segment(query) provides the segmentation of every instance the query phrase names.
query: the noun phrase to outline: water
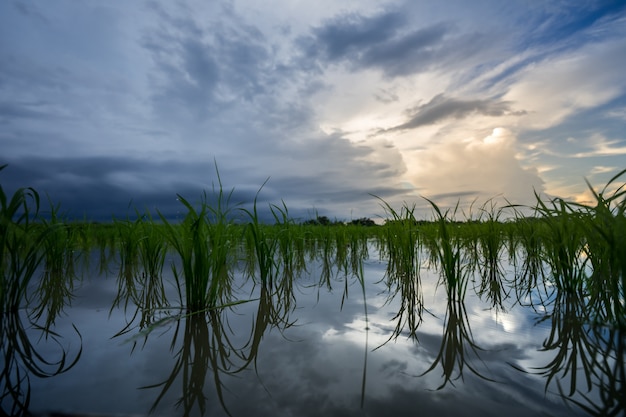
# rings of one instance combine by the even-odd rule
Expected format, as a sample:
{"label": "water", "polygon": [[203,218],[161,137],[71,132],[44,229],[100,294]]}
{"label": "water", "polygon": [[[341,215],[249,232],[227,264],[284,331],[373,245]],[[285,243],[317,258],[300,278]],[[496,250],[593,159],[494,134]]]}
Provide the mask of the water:
{"label": "water", "polygon": [[[525,306],[505,284],[502,305],[478,294],[478,281],[469,281],[464,299],[451,302],[436,270],[423,268],[420,281],[425,310],[413,338],[405,324],[398,335],[396,316],[402,304],[401,293],[392,298],[386,284],[386,265],[372,247],[364,266],[365,296],[358,278],[334,268],[326,281],[322,263],[310,262],[305,273],[294,279],[293,290],[282,297],[262,292],[260,286],[242,278],[237,291],[238,299],[252,301],[219,311],[168,321],[147,329],[139,330],[134,304],[110,310],[118,290],[117,276],[88,273],[75,289],[72,302],[56,320],[54,330],[59,335],[58,343],[29,327],[29,341],[44,359],[58,360],[64,352],[69,362],[80,353],[77,363],[66,372],[47,377],[29,374],[30,411],[34,416],[55,413],[104,415],[207,416],[348,416],[411,415],[468,416],[589,415],[572,400],[603,406],[597,386],[588,391],[584,367],[577,365],[576,394],[569,396],[572,372],[549,364],[562,353],[571,359],[577,341],[561,337],[556,349],[544,349],[543,342],[550,339],[553,323],[550,314],[557,301],[553,296],[545,305]],[[166,271],[164,279],[171,304],[177,304],[172,275]],[[514,282],[512,265],[503,264],[503,282]],[[129,332],[115,337],[130,322]],[[615,356],[623,360],[623,351]],[[549,380],[550,370],[556,375]]]}

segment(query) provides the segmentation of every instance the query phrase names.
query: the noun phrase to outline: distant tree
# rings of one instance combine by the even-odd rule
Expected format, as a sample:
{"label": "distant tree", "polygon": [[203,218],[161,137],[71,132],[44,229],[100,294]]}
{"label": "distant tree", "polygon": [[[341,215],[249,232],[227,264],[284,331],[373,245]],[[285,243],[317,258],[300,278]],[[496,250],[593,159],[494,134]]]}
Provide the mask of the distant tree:
{"label": "distant tree", "polygon": [[339,221],[332,221],[326,216],[318,216],[314,219],[310,219],[301,223],[304,225],[321,225],[325,226],[336,225],[343,225],[343,222]]}
{"label": "distant tree", "polygon": [[350,225],[371,226],[376,226],[376,224],[373,220],[369,218],[363,217],[364,218],[355,219],[349,222]]}
{"label": "distant tree", "polygon": [[317,219],[317,223],[321,225],[328,225],[331,223],[330,219],[326,216],[318,216]]}

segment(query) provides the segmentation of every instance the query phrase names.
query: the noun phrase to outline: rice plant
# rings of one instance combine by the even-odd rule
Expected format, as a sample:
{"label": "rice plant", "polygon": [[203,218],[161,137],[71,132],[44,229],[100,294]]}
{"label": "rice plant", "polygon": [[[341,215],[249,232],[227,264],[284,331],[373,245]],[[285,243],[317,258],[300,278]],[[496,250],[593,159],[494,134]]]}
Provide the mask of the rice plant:
{"label": "rice plant", "polygon": [[167,311],[170,304],[166,295],[163,277],[163,270],[168,247],[160,225],[155,224],[148,213],[139,217],[133,222],[128,221],[118,223],[122,229],[128,229],[121,234],[126,237],[125,245],[132,245],[135,249],[126,252],[127,256],[130,252],[136,258],[131,261],[122,259],[118,280],[118,292],[111,309],[123,305],[125,311],[130,306],[134,306],[134,312],[132,317],[124,328],[118,332],[116,336],[124,334],[131,330],[138,318],[138,329],[145,329],[158,320],[159,313]]}
{"label": "rice plant", "polygon": [[63,312],[65,307],[70,304],[73,297],[74,283],[77,278],[76,267],[77,258],[80,254],[75,250],[76,242],[76,229],[67,224],[59,214],[59,205],[55,206],[51,203],[51,209],[49,219],[41,218],[40,225],[45,231],[45,236],[42,242],[42,248],[44,255],[43,263],[44,267],[41,276],[36,285],[31,316],[36,321],[44,319],[44,328],[49,329],[54,323],[59,314]]}
{"label": "rice plant", "polygon": [[546,237],[545,232],[546,227],[541,220],[535,217],[528,217],[519,215],[514,223],[515,231],[515,238],[517,242],[516,250],[510,252],[510,259],[512,260],[515,272],[515,283],[513,287],[516,294],[516,300],[523,305],[543,305],[546,298],[550,296],[550,292],[546,287],[547,279],[546,270],[546,266],[543,255],[544,252],[543,243]]}
{"label": "rice plant", "polygon": [[163,281],[163,269],[168,247],[163,235],[160,231],[160,226],[155,224],[148,215],[141,226],[141,238],[138,243],[139,249],[139,259],[142,271],[139,281],[139,288],[135,302],[142,310],[151,311],[165,306],[169,303],[166,296]]}
{"label": "rice plant", "polygon": [[[0,335],[0,356],[4,361],[4,366],[0,370],[0,412],[4,413],[4,404],[11,404],[7,414],[18,416],[27,414],[30,398],[30,377],[34,376],[42,378],[49,377],[66,371],[75,365],[80,356],[80,350],[72,362],[63,348],[56,359],[50,360],[37,351],[26,329],[32,327],[59,344],[60,335],[53,332],[47,327],[40,326],[30,320],[25,326],[24,316],[19,309],[27,307],[26,303],[27,289],[34,275],[42,263],[45,255],[43,248],[50,229],[41,227],[33,221],[38,217],[40,204],[39,195],[33,188],[21,188],[15,191],[12,196],[8,196],[0,184]],[[7,166],[2,165],[0,171]]]}
{"label": "rice plant", "polygon": [[139,273],[139,242],[141,238],[139,234],[143,219],[139,218],[135,221],[127,220],[114,220],[115,229],[118,233],[117,247],[119,260],[119,265],[117,277],[118,289],[117,295],[111,307],[113,309],[122,305],[126,309],[130,302],[137,300],[136,287],[136,279]]}
{"label": "rice plant", "polygon": [[[441,281],[445,288],[447,296],[447,307],[444,328],[440,350],[431,365],[422,375],[432,371],[441,364],[444,381],[437,389],[441,389],[448,383],[453,383],[454,379],[462,378],[465,366],[475,375],[486,380],[491,380],[479,372],[472,364],[472,360],[481,360],[478,353],[481,349],[474,341],[465,306],[465,299],[468,279],[466,271],[462,264],[461,244],[450,235],[448,221],[449,211],[443,212],[433,201],[426,199],[433,207],[439,228],[439,243],[436,253],[439,263],[438,267],[441,275]],[[456,369],[457,375],[453,376]]]}
{"label": "rice plant", "polygon": [[[542,350],[553,353],[553,358],[544,366],[533,370],[546,377],[546,391],[555,381],[561,395],[567,400],[593,415],[619,415],[624,406],[624,384],[626,377],[624,365],[624,286],[623,279],[624,248],[623,243],[624,199],[624,185],[617,187],[610,196],[605,197],[607,188],[623,174],[626,170],[613,177],[600,193],[596,193],[592,186],[587,183],[596,201],[590,205],[555,199],[548,203],[543,202],[537,197],[537,211],[540,218],[532,224],[541,227],[534,230],[538,235],[530,240],[533,253],[539,246],[550,271],[549,281],[554,287],[553,295],[546,296],[543,305],[546,310],[544,319],[551,322],[551,332],[544,342]],[[592,399],[588,394],[596,388],[600,397]],[[564,389],[561,384],[564,379],[569,387]],[[526,230],[521,236],[532,237]],[[582,400],[574,398],[574,394],[580,394]]]}
{"label": "rice plant", "polygon": [[591,265],[593,271],[587,282],[590,299],[589,303],[594,315],[594,319],[599,322],[611,323],[622,328],[626,328],[626,307],[624,301],[626,294],[626,183],[618,187],[607,196],[607,190],[617,180],[626,173],[625,169],[609,180],[602,190],[598,192],[587,182],[595,201],[590,205],[576,204],[581,211],[580,228],[585,232],[585,245],[583,250]]}
{"label": "rice plant", "polygon": [[257,205],[258,194],[267,181],[266,181],[256,195],[253,202],[253,206],[251,210],[240,208],[248,216],[249,220],[245,230],[246,241],[249,246],[253,248],[254,257],[256,260],[256,270],[258,271],[261,282],[269,284],[270,288],[273,284],[273,280],[277,265],[275,260],[277,248],[277,240],[271,238],[264,232],[268,229],[259,220]]}
{"label": "rice plant", "polygon": [[182,298],[181,287],[184,287],[185,294],[184,301],[186,307],[191,311],[198,311],[228,303],[232,287],[231,267],[232,263],[232,249],[235,244],[231,235],[233,222],[230,216],[231,207],[229,207],[232,190],[227,196],[223,191],[221,180],[218,173],[219,189],[216,193],[214,187],[215,206],[211,206],[208,201],[206,192],[204,193],[198,210],[179,194],[177,199],[187,208],[187,213],[181,224],[177,225],[171,223],[159,212],[160,218],[164,225],[164,229],[167,241],[171,247],[180,257],[180,271],[175,264],[172,268]]}
{"label": "rice plant", "polygon": [[388,303],[400,294],[400,307],[398,313],[391,319],[396,321],[396,326],[388,340],[396,338],[406,330],[409,338],[417,339],[417,331],[423,320],[424,304],[420,273],[421,262],[419,256],[421,246],[420,239],[420,233],[414,213],[415,206],[410,207],[405,205],[398,211],[394,209],[387,203],[383,201],[383,207],[389,217],[385,225],[387,255],[386,284],[390,292]]}
{"label": "rice plant", "polygon": [[505,249],[504,240],[504,225],[501,220],[502,210],[495,207],[492,199],[481,207],[480,212],[486,218],[479,217],[478,222],[472,223],[478,234],[472,239],[477,241],[479,249],[480,257],[477,261],[478,271],[480,278],[480,282],[478,286],[478,294],[491,302],[492,308],[499,310],[504,310],[503,300],[508,297],[503,281],[504,273],[502,266],[502,253]]}

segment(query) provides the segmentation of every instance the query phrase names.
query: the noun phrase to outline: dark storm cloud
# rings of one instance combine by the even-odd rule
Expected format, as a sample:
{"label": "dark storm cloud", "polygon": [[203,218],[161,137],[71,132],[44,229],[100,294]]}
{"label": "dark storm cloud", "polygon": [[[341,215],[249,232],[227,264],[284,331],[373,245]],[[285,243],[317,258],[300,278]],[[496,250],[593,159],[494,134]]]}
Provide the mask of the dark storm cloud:
{"label": "dark storm cloud", "polygon": [[[48,210],[48,199],[70,218],[106,221],[114,217],[135,216],[137,210],[142,213],[148,211],[155,215],[157,210],[170,219],[180,219],[187,211],[177,199],[178,194],[193,204],[199,203],[205,193],[209,204],[215,204],[215,196],[221,186],[226,194],[232,193],[230,203],[234,216],[245,220],[243,213],[236,211],[237,207],[249,208],[256,196],[261,218],[266,221],[274,221],[269,208],[272,203],[281,207],[283,198],[287,205],[290,217],[301,220],[312,218],[318,209],[320,214],[346,220],[351,213],[329,213],[328,208],[344,203],[373,202],[372,191],[381,196],[399,195],[402,191],[391,186],[370,188],[367,183],[356,187],[353,181],[346,180],[341,172],[302,177],[289,175],[272,178],[251,178],[243,173],[240,166],[229,164],[216,166],[212,163],[187,162],[179,160],[163,160],[159,161],[130,157],[104,157],[58,158],[28,157],[0,161],[8,165],[0,174],[0,182],[5,192],[10,195],[18,188],[33,187],[42,197],[44,212]],[[360,172],[364,176],[369,169],[376,169],[376,165],[363,165]],[[217,176],[218,169],[221,180]]]}
{"label": "dark storm cloud", "polygon": [[52,92],[59,92],[64,93],[68,91],[72,88],[72,83],[70,82],[71,72],[65,68],[59,67],[48,67],[32,61],[25,57],[12,54],[9,50],[4,51],[0,48],[0,91],[3,91],[8,95],[4,97],[19,97],[19,93],[36,90],[39,94],[46,94]]}
{"label": "dark storm cloud", "polygon": [[34,119],[52,118],[53,116],[50,111],[45,109],[49,104],[49,103],[38,101],[33,102],[20,102],[22,103],[14,102],[0,102],[0,122],[16,118],[25,119],[36,118]]}
{"label": "dark storm cloud", "polygon": [[406,19],[404,15],[396,12],[388,12],[377,16],[365,17],[354,13],[337,17],[329,21],[324,25],[313,30],[313,41],[309,46],[309,52],[315,55],[320,55],[331,61],[348,59],[358,57],[363,50],[367,50],[374,45],[384,44],[392,39],[396,34],[399,28],[405,25]]}
{"label": "dark storm cloud", "polygon": [[413,129],[422,126],[431,125],[446,119],[461,119],[468,116],[479,114],[489,116],[502,116],[507,114],[511,114],[510,103],[505,101],[489,100],[463,100],[446,97],[444,94],[439,94],[433,98],[430,102],[419,106],[410,112],[410,118],[407,122],[389,129],[385,131],[393,131]]}
{"label": "dark storm cloud", "polygon": [[410,32],[384,44],[374,45],[364,51],[359,60],[361,66],[380,68],[389,76],[399,76],[422,71],[430,67],[437,59],[441,57],[440,48],[446,34],[450,31],[451,27],[446,24],[438,24]]}
{"label": "dark storm cloud", "polygon": [[[210,191],[215,182],[214,168],[207,164],[191,164],[173,160],[156,162],[132,158],[110,157],[57,158],[51,159],[33,157],[3,161],[9,165],[0,173],[1,183],[6,193],[11,194],[18,188],[33,187],[45,201],[49,198],[54,205],[59,205],[62,211],[72,218],[85,218],[95,220],[110,220],[112,216],[121,217],[128,215],[135,216],[135,210],[142,212],[149,210],[154,214],[157,209],[167,216],[175,219],[183,207],[176,197],[178,193],[193,203],[199,202],[203,191]],[[254,192],[239,191],[233,197],[233,201],[251,201],[254,197]],[[42,208],[47,209],[47,201]]]}
{"label": "dark storm cloud", "polygon": [[250,101],[267,90],[267,85],[275,81],[274,75],[271,70],[271,55],[263,36],[257,29],[237,22],[232,22],[227,18],[200,23],[195,21],[193,15],[182,18],[172,16],[163,10],[157,9],[162,24],[158,29],[152,30],[145,35],[142,46],[152,55],[156,68],[150,77],[156,91],[153,95],[154,105],[162,115],[185,108],[199,116],[205,117],[212,112],[219,112],[223,107],[243,101]]}
{"label": "dark storm cloud", "polygon": [[478,32],[462,34],[458,34],[455,25],[444,22],[437,22],[427,26],[415,28],[407,15],[392,11],[387,11],[377,15],[369,17],[356,14],[348,14],[337,17],[320,26],[313,28],[310,36],[299,39],[299,43],[303,51],[302,61],[316,60],[321,63],[346,63],[351,69],[361,69],[372,68],[380,70],[388,77],[397,77],[426,71],[434,67],[449,64],[452,60],[458,64],[494,44]]}

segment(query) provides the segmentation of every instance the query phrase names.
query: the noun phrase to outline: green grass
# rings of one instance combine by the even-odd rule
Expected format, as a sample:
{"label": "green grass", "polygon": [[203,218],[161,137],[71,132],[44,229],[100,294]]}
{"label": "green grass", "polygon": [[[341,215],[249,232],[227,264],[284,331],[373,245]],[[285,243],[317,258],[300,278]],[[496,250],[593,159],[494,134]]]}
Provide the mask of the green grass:
{"label": "green grass", "polygon": [[[20,188],[9,197],[0,185],[0,335],[0,357],[5,361],[0,371],[0,400],[10,404],[9,415],[21,415],[27,412],[30,399],[30,376],[43,378],[53,376],[72,368],[80,356],[80,350],[72,361],[62,348],[56,359],[51,360],[40,353],[26,330],[32,328],[40,331],[42,335],[58,343],[61,336],[49,329],[64,302],[66,281],[61,283],[60,298],[53,288],[45,289],[40,287],[39,295],[41,304],[25,319],[20,313],[20,309],[28,307],[28,289],[49,251],[59,252],[64,255],[67,248],[64,242],[58,243],[57,239],[63,238],[66,231],[56,225],[46,224],[42,226],[36,222],[40,206],[39,194],[33,188]],[[43,278],[53,281],[50,285],[58,285],[56,273],[48,271]],[[44,319],[44,326],[33,321],[42,318],[44,310],[49,314]],[[63,260],[60,265],[54,264],[62,269],[64,265]],[[6,166],[0,166],[1,171]]]}
{"label": "green grass", "polygon": [[396,323],[395,329],[388,340],[394,339],[406,332],[409,338],[417,339],[417,331],[423,320],[424,304],[420,272],[421,266],[420,254],[421,250],[421,231],[417,224],[415,216],[415,206],[410,207],[405,204],[398,212],[387,203],[383,201],[382,205],[388,216],[384,237],[384,252],[387,259],[387,267],[385,277],[385,282],[389,292],[388,303],[399,297],[400,301],[400,307],[397,314],[392,318]]}

